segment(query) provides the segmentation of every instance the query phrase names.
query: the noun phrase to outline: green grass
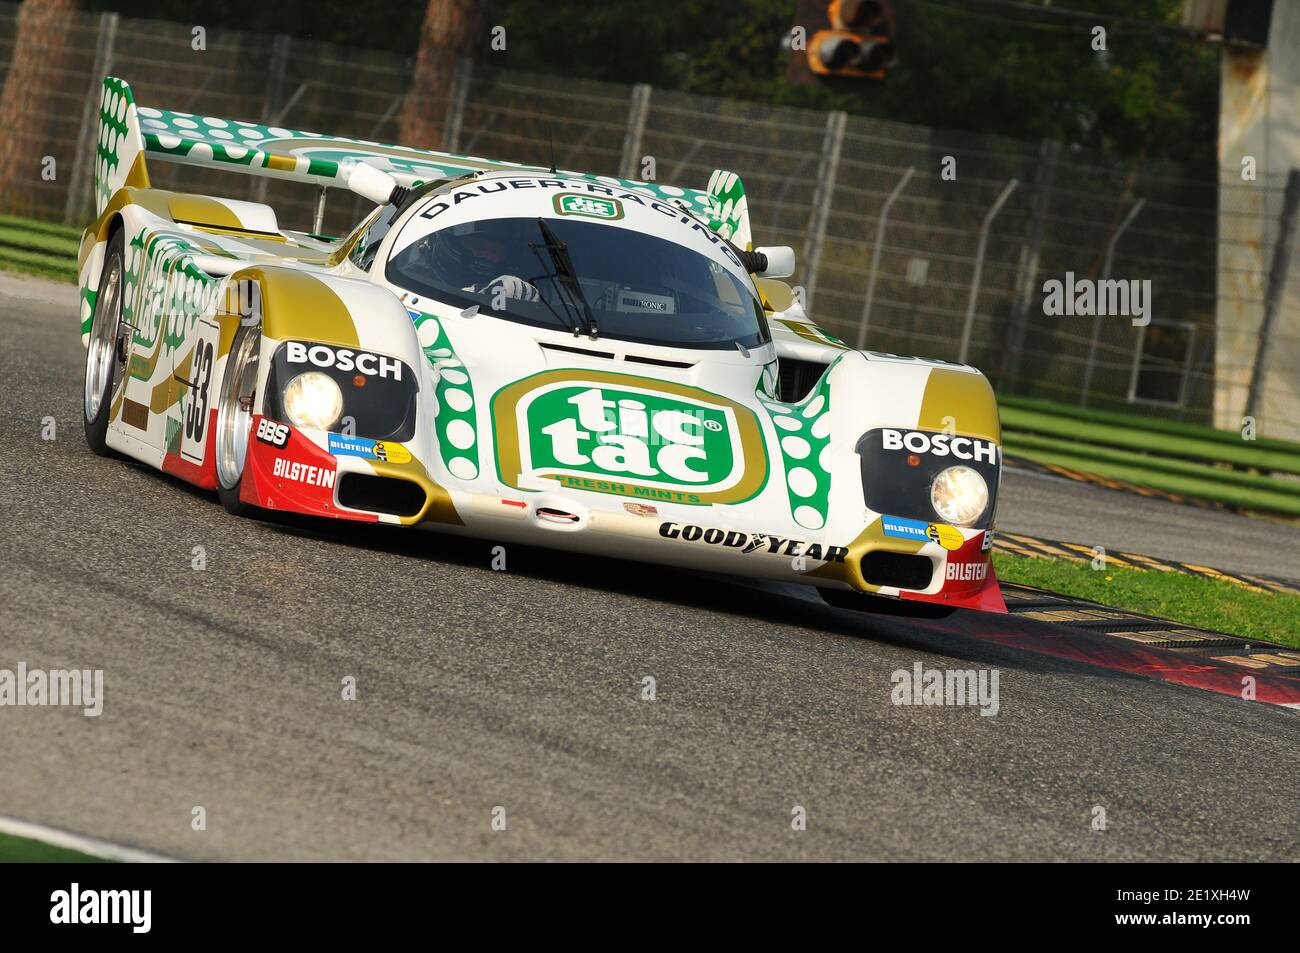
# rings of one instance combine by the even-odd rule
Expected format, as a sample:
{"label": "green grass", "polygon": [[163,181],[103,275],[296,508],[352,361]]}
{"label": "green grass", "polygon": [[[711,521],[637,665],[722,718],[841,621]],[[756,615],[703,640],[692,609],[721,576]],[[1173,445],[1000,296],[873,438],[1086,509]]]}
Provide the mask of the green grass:
{"label": "green grass", "polygon": [[1022,557],[995,552],[992,559],[1000,581],[1033,586],[1118,608],[1233,635],[1300,648],[1300,596],[1286,593],[1259,593],[1229,582],[1196,577],[1184,573],[1110,568],[1103,571],[1093,570],[1089,562]]}
{"label": "green grass", "polygon": [[83,229],[79,227],[7,215],[0,215],[0,228],[12,228],[66,238],[75,242],[79,241]]}
{"label": "green grass", "polygon": [[1160,490],[1247,510],[1299,517],[1300,511],[1300,444],[1268,439],[1245,441],[1240,434],[1181,422],[1104,410],[1084,409],[1039,399],[1005,396],[999,400],[1005,449],[1010,454]]}
{"label": "green grass", "polygon": [[0,225],[0,247],[25,250],[75,259],[79,246],[79,240],[39,231]]}
{"label": "green grass", "polygon": [[80,233],[77,228],[56,224],[0,215],[0,268],[64,282],[75,282],[77,277],[76,264]]}
{"label": "green grass", "polygon": [[91,856],[77,851],[53,846],[40,841],[0,833],[0,862],[7,863],[108,863],[105,859]]}
{"label": "green grass", "polygon": [[0,268],[7,270],[68,283],[75,283],[77,279],[75,258],[67,258],[0,246]]}
{"label": "green grass", "polygon": [[1300,449],[1292,450],[1276,441],[1270,441],[1268,446],[1257,446],[1258,442],[1242,440],[1239,435],[1234,443],[1210,436],[1172,433],[1143,426],[1135,427],[1065,416],[1039,410],[1027,410],[1005,403],[1000,409],[1003,430],[1010,432],[1026,432],[1198,462],[1214,461],[1262,471],[1277,471],[1300,474]]}
{"label": "green grass", "polygon": [[[1056,417],[1088,423],[1099,423],[1159,434],[1241,446],[1244,442],[1238,430],[1219,430],[1206,426],[1141,414],[1081,407],[1045,399],[1003,394],[998,400],[1003,411],[1036,411]],[[1292,455],[1300,455],[1300,443],[1261,437],[1247,444],[1255,448],[1273,450]]]}
{"label": "green grass", "polygon": [[1134,465],[1152,471],[1216,481],[1229,485],[1268,491],[1290,487],[1300,496],[1300,477],[1275,479],[1250,471],[1234,469],[1221,464],[1200,463],[1163,457],[1155,457],[1134,451],[1122,450],[1029,433],[1011,432],[1004,435],[1005,448],[1008,453],[1030,456],[1035,452],[1056,453],[1091,459],[1099,462]]}
{"label": "green grass", "polygon": [[[1090,452],[1071,453],[1032,449],[1022,453],[1028,458],[1110,478],[1198,499],[1202,499],[1248,510],[1300,517],[1300,488],[1274,480],[1275,488],[1267,490],[1228,485],[1214,477],[1182,475],[1167,472],[1138,463],[1123,463],[1105,462]],[[1010,434],[1006,438],[1006,453],[1015,455],[1021,448],[1016,437]]]}

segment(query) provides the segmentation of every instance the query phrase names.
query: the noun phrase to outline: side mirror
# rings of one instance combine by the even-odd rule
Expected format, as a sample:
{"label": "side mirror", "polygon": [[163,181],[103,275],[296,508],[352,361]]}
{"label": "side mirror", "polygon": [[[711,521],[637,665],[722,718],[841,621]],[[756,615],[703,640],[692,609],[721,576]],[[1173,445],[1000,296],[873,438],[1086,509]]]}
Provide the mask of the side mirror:
{"label": "side mirror", "polygon": [[796,261],[793,249],[788,246],[756,247],[753,252],[764,257],[766,265],[762,270],[754,272],[755,276],[767,278],[783,278],[794,275]]}
{"label": "side mirror", "polygon": [[383,205],[388,203],[399,186],[398,182],[392,175],[364,162],[358,162],[351,169],[347,177],[347,185],[348,189],[378,205]]}

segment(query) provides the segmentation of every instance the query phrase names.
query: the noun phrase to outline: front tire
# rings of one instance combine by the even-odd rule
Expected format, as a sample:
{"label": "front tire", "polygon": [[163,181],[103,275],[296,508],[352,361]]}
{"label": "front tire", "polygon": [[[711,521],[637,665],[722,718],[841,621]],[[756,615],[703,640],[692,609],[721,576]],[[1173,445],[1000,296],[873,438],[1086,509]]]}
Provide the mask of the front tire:
{"label": "front tire", "polygon": [[235,336],[227,362],[218,401],[215,446],[215,465],[218,494],[225,509],[233,515],[255,516],[260,510],[240,499],[242,480],[252,428],[253,406],[257,385],[261,333],[259,325],[241,326]]}
{"label": "front tire", "polygon": [[129,330],[122,321],[124,274],[124,237],[121,228],[116,228],[110,237],[99,281],[88,344],[83,399],[83,422],[86,441],[91,450],[98,455],[108,457],[119,456],[105,443],[115,395],[125,379]]}

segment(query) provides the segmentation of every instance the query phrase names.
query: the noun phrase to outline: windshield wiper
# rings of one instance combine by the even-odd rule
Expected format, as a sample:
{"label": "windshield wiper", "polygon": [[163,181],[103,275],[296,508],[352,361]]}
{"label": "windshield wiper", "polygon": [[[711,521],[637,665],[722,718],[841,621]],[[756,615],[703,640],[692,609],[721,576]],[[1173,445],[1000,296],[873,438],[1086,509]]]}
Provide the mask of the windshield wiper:
{"label": "windshield wiper", "polygon": [[[571,330],[575,338],[580,336],[582,332],[582,322],[581,317],[576,311],[572,302],[563,294],[556,294],[564,310],[564,316],[557,312],[545,295],[539,295],[539,302],[563,325]],[[558,277],[556,272],[545,270],[545,263],[538,252],[539,245],[529,241],[528,246],[533,252],[544,269],[540,275],[528,279],[531,284],[543,279],[555,281]]]}
{"label": "windshield wiper", "polygon": [[[537,221],[545,242],[543,246],[547,251],[555,270],[554,274],[545,276],[555,281],[560,292],[558,296],[568,311],[585,322],[586,332],[591,340],[597,340],[598,330],[593,311],[583,292],[565,242],[559,239],[544,218],[539,217]],[[536,254],[537,245],[529,243]],[[575,337],[580,331],[575,323]]]}

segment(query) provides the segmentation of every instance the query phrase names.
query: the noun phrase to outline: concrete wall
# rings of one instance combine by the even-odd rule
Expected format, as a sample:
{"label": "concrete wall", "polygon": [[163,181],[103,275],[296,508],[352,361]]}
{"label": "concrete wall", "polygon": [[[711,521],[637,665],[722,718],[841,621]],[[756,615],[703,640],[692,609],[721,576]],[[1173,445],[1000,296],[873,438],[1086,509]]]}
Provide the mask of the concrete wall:
{"label": "concrete wall", "polygon": [[[1247,411],[1247,393],[1259,346],[1259,333],[1288,170],[1300,167],[1300,2],[1275,2],[1267,51],[1225,46],[1222,65],[1219,146],[1220,179],[1215,425],[1238,430]],[[1300,261],[1293,261],[1274,323],[1261,383],[1261,398],[1255,408],[1259,435],[1300,441]],[[1249,182],[1242,179],[1242,159],[1247,155],[1255,158],[1257,178]]]}

